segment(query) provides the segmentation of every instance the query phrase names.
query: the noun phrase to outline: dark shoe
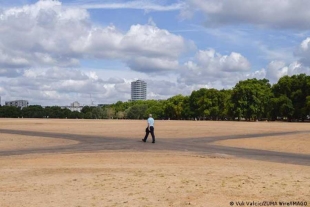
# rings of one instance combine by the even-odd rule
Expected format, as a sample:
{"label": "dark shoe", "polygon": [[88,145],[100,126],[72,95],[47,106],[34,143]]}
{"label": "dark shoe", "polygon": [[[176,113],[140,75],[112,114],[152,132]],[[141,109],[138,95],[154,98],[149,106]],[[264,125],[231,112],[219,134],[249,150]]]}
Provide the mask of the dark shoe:
{"label": "dark shoe", "polygon": [[154,143],[155,143],[155,141],[151,142]]}
{"label": "dark shoe", "polygon": [[142,140],[143,142],[147,142],[143,139]]}

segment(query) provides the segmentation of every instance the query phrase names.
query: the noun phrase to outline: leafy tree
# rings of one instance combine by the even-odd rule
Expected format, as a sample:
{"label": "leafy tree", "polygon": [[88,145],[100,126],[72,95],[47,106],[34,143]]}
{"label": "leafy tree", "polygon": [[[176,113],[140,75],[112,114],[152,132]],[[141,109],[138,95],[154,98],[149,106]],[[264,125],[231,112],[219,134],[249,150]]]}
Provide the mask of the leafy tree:
{"label": "leafy tree", "polygon": [[270,99],[272,98],[271,87],[268,80],[266,79],[259,80],[255,79],[250,79],[243,81],[239,81],[234,88],[232,92],[231,99],[231,105],[234,117],[238,117],[238,121],[242,116],[248,120],[254,119],[255,120],[262,118],[263,116],[267,116],[268,111],[267,110],[270,103]]}
{"label": "leafy tree", "polygon": [[[203,117],[204,111],[206,106],[204,104],[204,98],[207,91],[207,89],[203,88],[202,88],[197,91],[193,91],[190,96],[189,99],[189,104],[191,111],[191,115],[198,118]],[[201,105],[202,104],[204,105]]]}
{"label": "leafy tree", "polygon": [[115,115],[115,109],[112,107],[107,107],[105,110],[104,115],[105,113],[108,119],[113,119],[113,118]]}
{"label": "leafy tree", "polygon": [[123,111],[118,111],[116,115],[117,118],[120,119],[124,119],[125,117],[125,112]]}
{"label": "leafy tree", "polygon": [[307,96],[306,99],[306,112],[308,115],[309,118],[310,114],[310,96]]}
{"label": "leafy tree", "polygon": [[[293,111],[293,113],[294,114],[288,113],[292,115],[287,116],[292,118],[290,119],[299,119],[304,120],[307,116],[309,112],[308,113],[307,102],[307,98],[310,94],[310,76],[306,76],[305,74],[298,74],[300,75],[287,76],[283,76],[283,77],[279,79],[278,83],[274,84],[272,88],[273,93],[276,98],[282,97],[283,100],[285,95],[286,99],[289,99],[293,107],[293,109],[289,109],[289,113]],[[277,109],[273,108],[273,112],[274,116],[277,111]],[[291,108],[289,103],[286,107]],[[288,100],[285,101],[288,102]]]}
{"label": "leafy tree", "polygon": [[92,114],[92,118],[97,119],[102,119],[104,116],[104,112],[102,108],[100,107],[96,107],[94,108],[93,108],[91,112]]}
{"label": "leafy tree", "polygon": [[192,116],[192,112],[190,106],[190,100],[189,96],[185,96],[183,100],[182,109],[183,107],[182,114],[182,118],[186,119],[190,119],[194,116]]}
{"label": "leafy tree", "polygon": [[160,119],[164,118],[163,103],[165,102],[161,101],[155,101],[157,102],[149,103],[149,105],[146,111],[145,112],[144,117],[148,117],[149,114],[152,114],[153,118],[156,119]]}
{"label": "leafy tree", "polygon": [[206,118],[216,120],[221,119],[219,118],[223,119],[228,116],[228,103],[230,98],[231,92],[231,90],[223,90],[219,91],[216,89],[207,89],[203,88],[197,91],[193,91],[189,98],[189,105],[192,112],[192,116],[194,116],[200,118]]}
{"label": "leafy tree", "polygon": [[11,106],[1,106],[0,109],[0,117],[7,118],[16,118],[21,117],[21,111],[19,107]]}
{"label": "leafy tree", "polygon": [[171,119],[180,119],[182,118],[184,102],[185,101],[185,97],[182,95],[177,95],[170,98],[165,102],[164,106],[164,110],[165,116],[166,116]]}
{"label": "leafy tree", "polygon": [[84,114],[77,111],[72,111],[74,112],[71,112],[69,116],[68,117],[68,118],[73,119],[80,119],[84,118]]}
{"label": "leafy tree", "polygon": [[89,111],[85,113],[83,117],[86,119],[92,119],[93,117],[92,112]]}
{"label": "leafy tree", "polygon": [[38,105],[30,105],[30,106],[22,108],[21,112],[22,116],[22,117],[27,118],[43,118],[45,114],[44,112],[44,108],[42,106]]}
{"label": "leafy tree", "polygon": [[139,119],[146,118],[145,113],[148,108],[148,106],[144,104],[137,104],[139,105],[135,105],[129,108],[127,114],[127,118],[132,119]]}
{"label": "leafy tree", "polygon": [[219,91],[218,99],[220,100],[218,101],[219,107],[219,113],[220,119],[225,120],[229,119],[229,115],[230,101],[232,90],[224,90],[224,89]]}
{"label": "leafy tree", "polygon": [[210,119],[214,120],[218,120],[218,119],[220,115],[220,104],[221,98],[220,93],[218,90],[214,89],[208,89],[206,92],[205,96],[204,98],[207,104],[205,109],[204,110],[204,115]]}
{"label": "leafy tree", "polygon": [[92,112],[93,108],[96,108],[93,106],[84,106],[81,111],[81,113],[85,114],[89,112]]}
{"label": "leafy tree", "polygon": [[277,120],[278,117],[291,119],[293,114],[294,114],[294,108],[291,100],[285,95],[281,95],[280,97],[276,98],[272,98],[271,100],[272,112],[271,110],[273,120]]}

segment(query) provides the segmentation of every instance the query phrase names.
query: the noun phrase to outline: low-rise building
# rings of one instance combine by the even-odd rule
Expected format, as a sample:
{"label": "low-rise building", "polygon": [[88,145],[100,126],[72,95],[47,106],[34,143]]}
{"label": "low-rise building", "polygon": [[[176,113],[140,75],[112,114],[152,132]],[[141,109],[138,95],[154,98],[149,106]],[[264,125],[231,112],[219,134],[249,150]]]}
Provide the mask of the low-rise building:
{"label": "low-rise building", "polygon": [[7,101],[5,102],[5,106],[13,106],[22,108],[27,107],[28,107],[29,103],[27,100],[17,100],[13,101]]}
{"label": "low-rise building", "polygon": [[66,108],[73,112],[74,111],[81,112],[82,108],[83,110],[83,106],[81,106],[79,102],[76,101],[72,103],[71,102],[70,106],[64,106],[60,108]]}

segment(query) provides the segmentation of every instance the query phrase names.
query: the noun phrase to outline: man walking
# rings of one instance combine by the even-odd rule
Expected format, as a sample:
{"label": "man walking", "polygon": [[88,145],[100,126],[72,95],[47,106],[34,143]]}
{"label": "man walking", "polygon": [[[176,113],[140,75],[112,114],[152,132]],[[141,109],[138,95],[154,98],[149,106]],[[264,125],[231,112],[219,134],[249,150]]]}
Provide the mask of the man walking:
{"label": "man walking", "polygon": [[152,114],[149,114],[149,119],[148,117],[147,124],[148,124],[146,129],[146,133],[144,139],[142,139],[143,142],[147,142],[146,141],[148,137],[149,133],[151,133],[152,139],[152,143],[155,143],[154,127],[154,119],[152,118]]}

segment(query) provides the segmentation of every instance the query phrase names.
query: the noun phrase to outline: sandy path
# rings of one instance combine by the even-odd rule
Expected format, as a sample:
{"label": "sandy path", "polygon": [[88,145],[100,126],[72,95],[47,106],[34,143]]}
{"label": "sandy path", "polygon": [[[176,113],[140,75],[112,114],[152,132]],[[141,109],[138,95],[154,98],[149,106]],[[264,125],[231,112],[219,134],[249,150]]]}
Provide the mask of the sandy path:
{"label": "sandy path", "polygon": [[[143,138],[145,132],[146,120],[77,120],[55,119],[0,119],[0,129],[14,129],[30,131],[37,131],[59,133],[65,133],[83,135],[97,135],[109,137],[134,138],[140,137]],[[156,136],[162,139],[167,138],[177,139],[180,138],[188,138],[231,135],[234,134],[246,134],[276,132],[297,131],[310,130],[309,123],[289,123],[267,122],[238,122],[206,121],[179,121],[155,120],[155,130]]]}
{"label": "sandy path", "polygon": [[193,152],[201,154],[220,154],[234,156],[243,158],[268,161],[282,163],[287,163],[310,166],[309,159],[310,161],[310,155],[304,154],[295,154],[283,152],[275,152],[258,149],[250,149],[213,145],[212,143],[217,140],[236,139],[242,137],[250,137],[253,139],[268,137],[278,135],[297,135],[302,132],[277,132],[261,134],[236,135],[201,138],[161,139],[156,141],[156,144],[148,144],[143,142],[139,139],[118,138],[114,138],[98,136],[68,134],[45,132],[26,131],[14,130],[8,130],[0,129],[0,133],[2,132],[19,135],[23,135],[52,138],[56,139],[65,139],[78,141],[79,143],[74,145],[40,148],[36,147],[28,149],[10,150],[0,150],[0,156],[23,155],[41,153],[69,153],[90,152],[113,151],[121,150],[132,151],[164,151],[164,150],[180,152]]}
{"label": "sandy path", "polygon": [[[0,129],[6,129],[31,131],[72,134],[92,136],[115,137],[125,139],[135,139],[144,137],[145,120],[72,120],[50,119],[0,119]],[[200,137],[217,137],[233,135],[244,135],[294,131],[310,131],[309,123],[289,123],[267,122],[221,122],[199,121],[178,121],[156,120],[155,132],[157,137],[161,139],[199,138]],[[307,134],[290,135],[275,137],[276,136],[256,139],[239,139],[215,142],[214,144],[219,145],[255,149],[261,149],[275,151],[297,153],[310,154],[310,140]],[[28,143],[25,138],[25,144],[20,144],[20,142],[14,146],[17,149],[26,147],[32,142],[28,136]],[[4,139],[0,141],[0,150],[5,146],[8,148],[10,138]],[[44,142],[52,146],[52,140],[44,141],[40,138],[40,142]],[[2,135],[3,138],[9,135]]]}

